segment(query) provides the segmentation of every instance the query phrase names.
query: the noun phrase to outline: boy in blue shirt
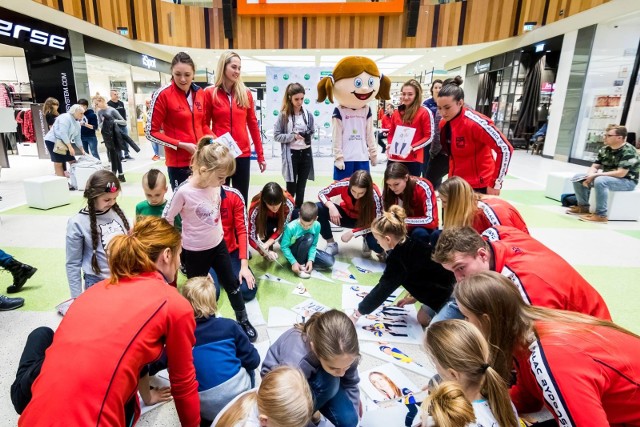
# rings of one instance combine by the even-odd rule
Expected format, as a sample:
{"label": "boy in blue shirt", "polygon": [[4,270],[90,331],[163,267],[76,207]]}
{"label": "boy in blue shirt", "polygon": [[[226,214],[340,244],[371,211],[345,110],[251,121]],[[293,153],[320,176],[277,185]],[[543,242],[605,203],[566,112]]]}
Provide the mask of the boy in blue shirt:
{"label": "boy in blue shirt", "polygon": [[288,223],[284,230],[280,244],[283,254],[292,266],[292,271],[301,278],[309,278],[313,268],[320,269],[330,269],[333,265],[335,260],[333,256],[321,250],[317,250],[317,245],[320,233],[320,224],[317,220],[318,214],[318,209],[316,204],[312,202],[305,202],[301,205],[299,218]]}

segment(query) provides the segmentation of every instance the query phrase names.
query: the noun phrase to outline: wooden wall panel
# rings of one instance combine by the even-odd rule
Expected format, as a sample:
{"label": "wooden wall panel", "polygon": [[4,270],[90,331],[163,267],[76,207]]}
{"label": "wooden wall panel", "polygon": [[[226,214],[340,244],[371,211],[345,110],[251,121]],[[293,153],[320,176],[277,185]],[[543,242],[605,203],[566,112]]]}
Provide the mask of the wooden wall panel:
{"label": "wooden wall panel", "polygon": [[[142,41],[154,43],[154,31],[158,33],[158,43],[183,47],[204,48],[209,47],[217,50],[232,49],[298,49],[303,47],[303,20],[302,16],[274,17],[241,17],[234,13],[233,40],[225,38],[222,11],[222,0],[213,0],[213,7],[206,9],[175,4],[159,0],[133,0],[134,11],[130,10],[131,0],[98,0],[97,21],[92,0],[33,0],[57,10],[61,3],[66,14],[83,19],[82,6],[84,1],[86,21],[96,24],[110,31],[116,31],[116,27],[123,26],[129,27],[129,37],[133,38],[133,17],[135,13],[135,38]],[[406,37],[407,14],[387,15],[382,18],[382,32],[380,37],[380,18],[376,16],[314,16],[306,18],[306,49],[377,49],[380,38],[382,48],[427,48],[433,45],[433,27],[437,25],[436,46],[453,46],[458,44],[463,7],[461,2],[438,5],[434,5],[432,0],[421,0],[418,21],[418,30],[415,37]],[[504,39],[512,36],[515,26],[518,34],[522,34],[524,21],[536,21],[539,25],[543,22],[546,0],[523,0],[519,16],[516,16],[518,0],[467,0],[462,44],[473,44]],[[549,0],[547,23],[551,23],[612,0]],[[209,20],[209,33],[205,34],[205,18]],[[152,18],[152,3],[155,3],[156,17]],[[437,23],[434,16],[437,9],[439,13]]]}

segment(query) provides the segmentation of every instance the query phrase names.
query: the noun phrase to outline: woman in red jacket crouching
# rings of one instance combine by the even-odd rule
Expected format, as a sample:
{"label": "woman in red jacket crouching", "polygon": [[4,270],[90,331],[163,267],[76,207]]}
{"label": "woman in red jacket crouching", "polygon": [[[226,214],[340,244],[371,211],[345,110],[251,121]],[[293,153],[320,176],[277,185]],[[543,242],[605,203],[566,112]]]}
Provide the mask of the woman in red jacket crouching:
{"label": "woman in red jacket crouching", "polygon": [[15,381],[11,388],[12,403],[20,414],[19,426],[71,425],[84,426],[131,426],[139,419],[140,411],[136,390],[142,369],[166,352],[170,374],[171,390],[182,426],[197,427],[200,422],[200,407],[192,351],[195,341],[195,323],[192,306],[172,287],[166,284],[174,280],[180,262],[181,236],[165,219],[147,217],[136,223],[130,234],[117,236],[109,243],[109,265],[112,276],[90,288],[73,302],[55,334],[48,328],[38,328],[30,334],[22,356]]}
{"label": "woman in red jacket crouching", "polygon": [[154,92],[149,109],[147,124],[145,128],[145,136],[151,142],[165,146],[165,154],[170,184],[173,190],[188,178],[191,173],[190,167],[191,158],[196,149],[197,142],[204,136],[213,134],[205,119],[205,93],[203,89],[193,83],[195,72],[195,64],[189,55],[180,51],[173,59],[171,66],[172,79],[170,84]]}

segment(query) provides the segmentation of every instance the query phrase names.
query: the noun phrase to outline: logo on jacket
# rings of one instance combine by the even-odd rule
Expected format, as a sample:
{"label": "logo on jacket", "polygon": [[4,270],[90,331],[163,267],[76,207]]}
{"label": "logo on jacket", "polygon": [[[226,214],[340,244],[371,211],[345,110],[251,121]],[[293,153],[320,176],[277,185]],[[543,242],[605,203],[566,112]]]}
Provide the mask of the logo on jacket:
{"label": "logo on jacket", "polygon": [[194,102],[194,105],[198,111],[198,112],[202,112],[202,106],[201,102],[197,101],[199,102]]}
{"label": "logo on jacket", "polygon": [[458,136],[460,137],[456,137],[455,143],[457,148],[464,148],[465,144],[465,138],[462,136]]}
{"label": "logo on jacket", "polygon": [[511,248],[514,254],[522,254],[523,252],[523,250],[521,248],[514,246]]}

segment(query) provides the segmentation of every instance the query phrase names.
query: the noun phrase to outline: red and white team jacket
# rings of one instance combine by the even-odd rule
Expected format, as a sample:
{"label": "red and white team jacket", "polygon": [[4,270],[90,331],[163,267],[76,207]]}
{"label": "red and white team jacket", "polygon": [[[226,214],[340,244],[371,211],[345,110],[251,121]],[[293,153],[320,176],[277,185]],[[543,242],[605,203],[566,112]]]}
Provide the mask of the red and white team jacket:
{"label": "red and white team jacket", "polygon": [[538,411],[544,403],[562,427],[640,426],[640,348],[640,339],[606,326],[586,326],[577,324],[539,321],[535,323],[538,337],[528,348],[515,353],[517,379],[510,391],[511,399],[519,412],[527,413]]}
{"label": "red and white team jacket", "polygon": [[514,227],[527,234],[530,234],[527,228],[525,221],[515,207],[502,198],[496,197],[485,197],[482,201],[478,201],[478,209],[475,215],[472,226],[477,232],[482,233],[489,228],[500,225]]}
{"label": "red and white team jacket", "polygon": [[[459,176],[464,179],[474,188],[490,187],[500,189],[507,172],[513,149],[506,137],[498,130],[489,118],[463,106],[459,115],[448,122],[442,120],[440,124],[442,145],[449,150],[449,160],[450,164],[449,171],[449,176]],[[450,140],[446,137],[448,132],[447,127],[451,130]],[[492,157],[494,151],[497,158]],[[445,143],[449,140],[450,144]]]}
{"label": "red and white team jacket", "polygon": [[[252,202],[249,209],[249,222],[248,226],[249,234],[249,243],[251,247],[260,252],[259,244],[261,241],[257,233],[256,221],[260,206],[260,199],[258,198]],[[286,202],[281,207],[285,213],[285,221],[283,225],[283,229],[277,229],[267,236],[267,239],[277,240],[282,234],[286,225],[291,219],[292,213],[295,207],[295,202],[291,195],[285,191]],[[266,215],[270,218],[276,218],[277,214],[268,210]]]}
{"label": "red and white team jacket", "polygon": [[412,200],[408,201],[401,200],[400,197],[396,197],[396,204],[404,206],[408,203],[412,205],[413,212],[412,216],[406,218],[405,222],[408,229],[416,227],[421,227],[429,229],[438,229],[438,211],[436,195],[432,185],[427,179],[410,176],[410,179],[415,182]]}
{"label": "red and white team jacket", "polygon": [[255,112],[254,101],[249,89],[247,94],[250,104],[248,108],[240,108],[233,96],[229,97],[222,87],[217,91],[216,100],[213,97],[215,86],[211,86],[204,89],[205,99],[206,116],[205,121],[207,124],[211,123],[211,129],[217,137],[229,132],[243,153],[238,157],[249,157],[251,154],[251,143],[252,141],[257,155],[258,162],[264,162],[263,148],[258,124]]}
{"label": "red and white team jacket", "polygon": [[563,258],[541,243],[527,234],[512,227],[497,226],[487,229],[482,235],[491,247],[494,258],[494,270],[509,278],[518,289],[525,302],[535,306],[572,311],[590,315],[601,319],[611,321],[611,316],[605,302],[598,292],[567,262]]}
{"label": "red and white team jacket", "polygon": [[404,112],[399,109],[394,112],[391,118],[391,124],[387,139],[389,148],[391,146],[397,126],[411,127],[416,129],[411,145],[413,149],[406,158],[403,158],[389,153],[388,159],[393,161],[404,162],[417,162],[422,163],[424,159],[424,150],[422,149],[431,143],[435,132],[434,119],[432,112],[427,107],[420,106],[413,119],[410,124],[405,124],[402,119]]}
{"label": "red and white team jacket", "polygon": [[[360,199],[355,201],[349,190],[349,177],[339,181],[336,181],[320,191],[318,195],[319,200],[324,204],[332,198],[338,196],[341,198],[339,205],[350,218],[357,220],[359,215],[360,207]],[[383,206],[380,191],[376,184],[373,184],[373,195],[375,207],[375,214],[376,218],[382,216]],[[370,232],[370,227],[364,227],[362,228],[354,228],[353,233],[354,237],[366,234]]]}
{"label": "red and white team jacket", "polygon": [[239,259],[248,259],[248,219],[246,211],[246,206],[242,194],[237,190],[224,184],[221,188],[221,195],[220,213],[224,235],[224,238],[229,254],[239,248]]}
{"label": "red and white team jacket", "polygon": [[170,167],[186,167],[190,165],[192,155],[186,150],[178,149],[178,142],[197,144],[202,136],[214,134],[205,121],[205,91],[193,83],[190,91],[193,109],[189,104],[186,94],[172,82],[153,93],[151,100],[145,132],[146,137],[149,141],[160,144],[167,148],[165,151],[166,165]]}

